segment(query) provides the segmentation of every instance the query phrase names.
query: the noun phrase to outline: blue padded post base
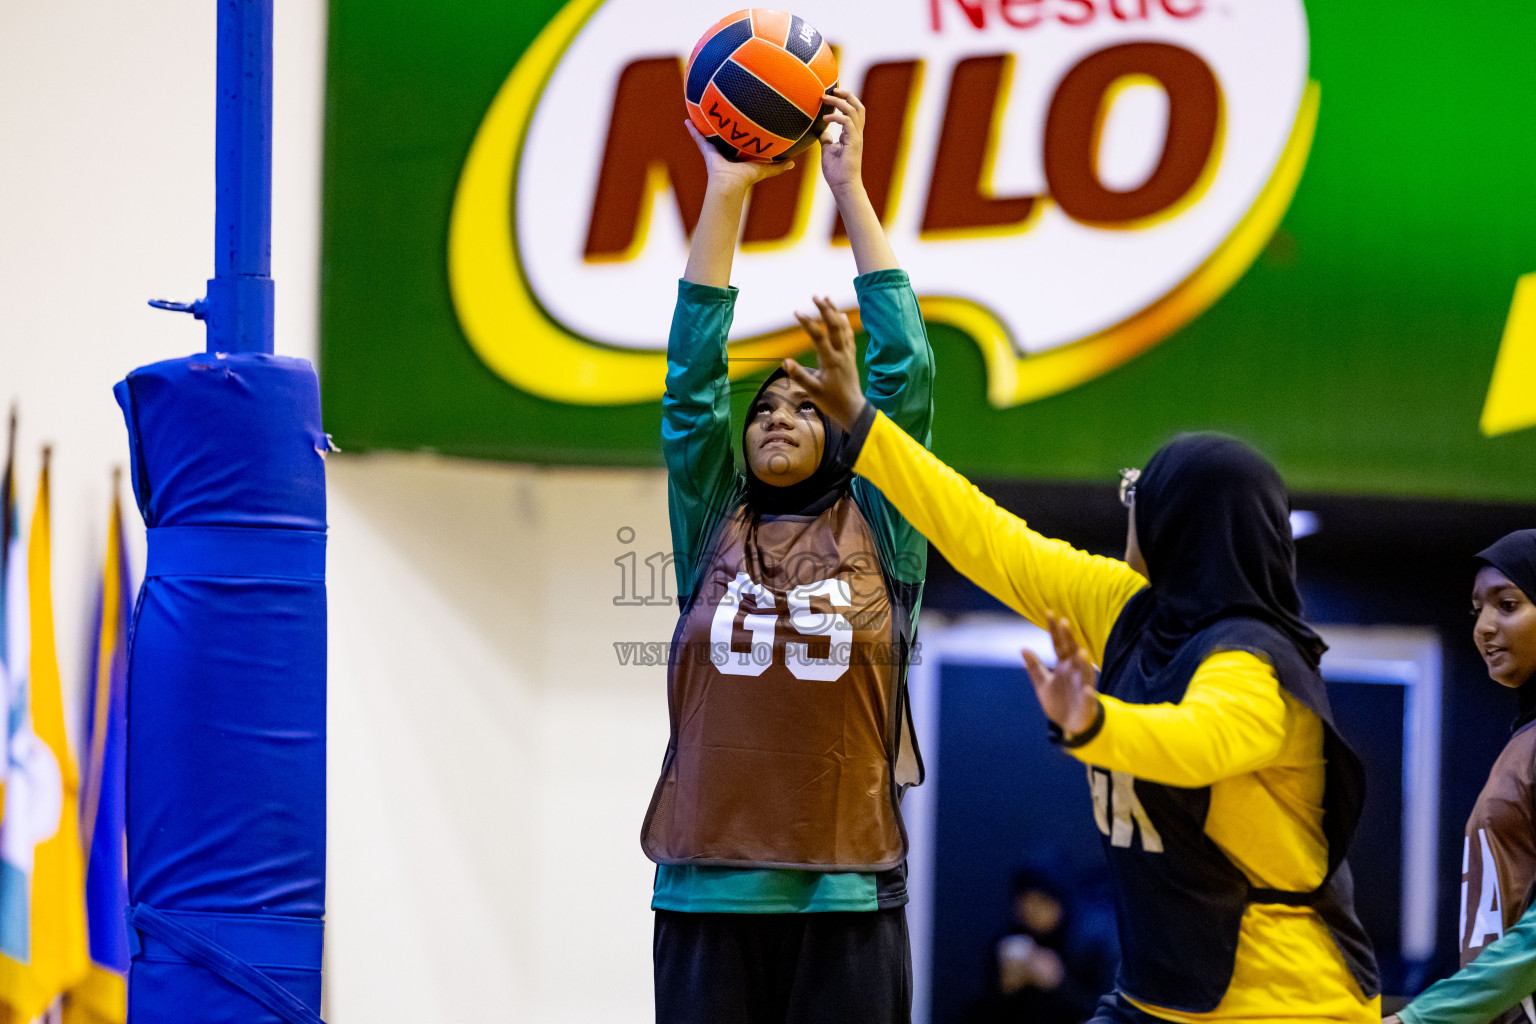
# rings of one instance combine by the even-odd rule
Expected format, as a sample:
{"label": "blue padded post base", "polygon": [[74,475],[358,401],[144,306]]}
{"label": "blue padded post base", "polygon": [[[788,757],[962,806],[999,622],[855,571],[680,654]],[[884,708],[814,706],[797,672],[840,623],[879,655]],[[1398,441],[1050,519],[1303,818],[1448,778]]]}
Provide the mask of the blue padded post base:
{"label": "blue padded post base", "polygon": [[129,428],[134,491],[150,537],[145,579],[134,614],[128,665],[127,828],[129,887],[138,944],[129,971],[129,1015],[134,1024],[315,1024],[319,1007],[325,856],[326,631],[324,450],[317,381],[308,362],[258,352],[170,360],[136,370],[115,388]]}
{"label": "blue padded post base", "polygon": [[135,905],[128,912],[139,990],[175,990],[187,981],[182,975],[191,974],[191,984],[201,985],[207,971],[261,1005],[284,1024],[324,1024],[312,1007],[320,1004],[321,974],[313,965],[321,959],[324,927],[320,920],[262,915],[211,914],[162,912],[144,905]]}

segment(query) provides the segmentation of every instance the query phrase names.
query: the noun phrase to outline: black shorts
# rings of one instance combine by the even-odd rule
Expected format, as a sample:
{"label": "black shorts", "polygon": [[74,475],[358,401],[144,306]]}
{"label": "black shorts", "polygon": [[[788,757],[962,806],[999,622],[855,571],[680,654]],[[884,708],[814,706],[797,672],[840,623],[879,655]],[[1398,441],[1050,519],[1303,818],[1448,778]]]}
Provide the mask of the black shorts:
{"label": "black shorts", "polygon": [[654,951],[656,1024],[910,1024],[913,972],[904,906],[877,911],[787,914],[740,914],[655,911]]}

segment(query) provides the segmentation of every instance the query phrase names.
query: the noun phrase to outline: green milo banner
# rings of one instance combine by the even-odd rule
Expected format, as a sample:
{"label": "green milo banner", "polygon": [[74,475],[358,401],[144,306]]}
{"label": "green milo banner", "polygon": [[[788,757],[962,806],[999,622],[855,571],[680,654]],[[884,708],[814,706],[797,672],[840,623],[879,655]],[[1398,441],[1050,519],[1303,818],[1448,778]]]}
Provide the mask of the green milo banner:
{"label": "green milo banner", "polygon": [[[1474,4],[1228,0],[798,0],[793,10],[834,45],[841,80],[867,103],[864,182],[919,296],[938,360],[934,449],[964,472],[986,476],[1109,481],[1180,429],[1225,429],[1258,444],[1302,491],[1536,501],[1536,131],[1536,81],[1528,72],[1536,8],[1513,0]],[[704,167],[683,127],[685,63],[697,37],[731,10],[705,0],[332,0],[327,96],[321,362],[328,427],[346,450],[393,449],[544,463],[659,465],[658,427],[670,309],[704,193]],[[730,345],[732,375],[743,394],[779,359],[808,350],[791,314],[821,292],[853,309],[853,261],[812,149],[794,171],[760,185],[749,201],[733,278],[741,289]],[[702,112],[724,133],[740,124],[718,103]]]}

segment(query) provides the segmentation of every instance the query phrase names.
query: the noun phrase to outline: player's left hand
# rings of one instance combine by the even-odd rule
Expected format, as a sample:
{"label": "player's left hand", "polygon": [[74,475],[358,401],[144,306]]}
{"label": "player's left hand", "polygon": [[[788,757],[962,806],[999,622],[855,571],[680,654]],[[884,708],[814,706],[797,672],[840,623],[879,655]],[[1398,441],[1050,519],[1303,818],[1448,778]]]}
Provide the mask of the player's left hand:
{"label": "player's left hand", "polygon": [[1382,1024],[1402,1024],[1401,1020],[1398,1015],[1392,1014],[1383,1018]]}
{"label": "player's left hand", "polygon": [[826,121],[840,126],[840,137],[834,142],[829,141],[824,134],[821,144],[821,164],[824,177],[836,197],[845,189],[853,187],[862,188],[861,170],[866,109],[856,95],[847,89],[837,88],[825,95],[824,102],[833,108],[825,117]]}
{"label": "player's left hand", "polygon": [[1048,626],[1057,658],[1056,666],[1049,670],[1032,651],[1026,649],[1022,653],[1033,686],[1045,715],[1069,737],[1083,732],[1092,725],[1098,712],[1097,671],[1079,647],[1067,620],[1049,615]]}
{"label": "player's left hand", "polygon": [[792,358],[785,359],[782,365],[787,375],[804,389],[819,409],[846,431],[863,411],[866,401],[860,386],[853,329],[847,317],[828,297],[818,296],[812,298],[819,312],[819,320],[796,311],[795,315],[814,343],[818,356],[819,368],[806,368]]}

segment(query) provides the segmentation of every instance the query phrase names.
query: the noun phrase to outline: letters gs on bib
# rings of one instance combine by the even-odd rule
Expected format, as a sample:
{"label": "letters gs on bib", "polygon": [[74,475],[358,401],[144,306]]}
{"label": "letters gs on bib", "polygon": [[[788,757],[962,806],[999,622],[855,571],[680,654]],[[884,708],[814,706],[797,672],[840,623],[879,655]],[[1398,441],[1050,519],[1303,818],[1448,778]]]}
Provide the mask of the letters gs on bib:
{"label": "letters gs on bib", "polygon": [[[775,660],[781,660],[795,678],[810,681],[836,681],[847,670],[854,656],[853,626],[847,615],[854,607],[849,580],[839,578],[819,580],[791,588],[785,593],[783,610],[772,592],[741,571],[728,585],[712,617],[711,646],[726,654],[715,663],[722,674],[751,677],[761,676]],[[736,643],[736,633],[743,629],[750,635],[745,645]],[[826,603],[830,608],[816,608],[814,600]]]}
{"label": "letters gs on bib", "polygon": [[[1308,79],[1308,29],[1302,0],[795,0],[793,13],[816,27],[835,52],[840,82],[860,95],[868,111],[862,179],[932,323],[951,323],[977,341],[987,362],[989,401],[1004,407],[1069,389],[1133,357],[1201,313],[1243,275],[1285,213],[1309,152],[1319,91]],[[465,336],[490,366],[515,385],[562,402],[620,404],[657,398],[675,283],[703,203],[706,171],[685,129],[685,60],[697,31],[721,17],[719,0],[571,0],[521,58],[481,126],[456,197],[449,275]],[[743,228],[732,342],[780,346],[753,357],[792,355],[803,336],[785,313],[803,302],[807,282],[848,281],[845,233],[811,159],[753,188]],[[832,292],[844,307],[857,303],[850,285]]]}

